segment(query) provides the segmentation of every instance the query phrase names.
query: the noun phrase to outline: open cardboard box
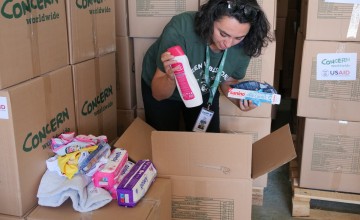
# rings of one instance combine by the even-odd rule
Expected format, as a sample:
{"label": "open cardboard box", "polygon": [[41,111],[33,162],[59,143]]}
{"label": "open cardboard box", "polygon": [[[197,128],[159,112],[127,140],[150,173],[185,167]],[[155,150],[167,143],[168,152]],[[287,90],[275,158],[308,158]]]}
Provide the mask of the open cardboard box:
{"label": "open cardboard box", "polygon": [[[119,206],[116,200],[114,200],[99,209],[87,212],[79,212],[74,210],[72,203],[70,199],[66,200],[60,207],[55,207],[37,206],[26,218],[26,220],[63,220],[66,215],[66,220],[77,220],[82,219],[93,220],[114,219],[115,216],[120,216],[116,219],[145,220],[169,220],[171,215],[171,182],[169,179],[161,178],[157,178],[157,180],[148,191],[145,197],[134,207],[130,208]],[[18,220],[16,219],[3,219],[0,213],[0,220]]]}
{"label": "open cardboard box", "polygon": [[157,131],[137,117],[113,146],[126,149],[131,159],[135,161],[142,159],[151,159],[158,171],[158,176],[172,179],[172,218],[191,218],[195,216],[202,216],[209,218],[218,218],[226,216],[230,216],[235,219],[251,219],[252,193],[252,179],[260,176],[273,170],[295,158],[296,155],[289,126],[286,125],[267,136],[252,144],[251,135],[245,134],[211,133]]}

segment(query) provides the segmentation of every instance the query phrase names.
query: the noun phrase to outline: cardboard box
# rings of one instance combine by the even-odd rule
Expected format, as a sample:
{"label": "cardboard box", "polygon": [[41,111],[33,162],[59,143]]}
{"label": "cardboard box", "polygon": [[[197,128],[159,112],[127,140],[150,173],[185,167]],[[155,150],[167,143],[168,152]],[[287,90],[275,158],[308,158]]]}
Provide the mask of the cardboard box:
{"label": "cardboard box", "polygon": [[128,110],[133,109],[136,104],[136,91],[134,63],[134,51],[133,38],[127,37],[117,37],[116,67],[116,74],[117,96],[117,109]]}
{"label": "cardboard box", "polygon": [[251,80],[253,80],[261,82],[266,82],[272,85],[274,81],[275,58],[276,50],[276,41],[271,42],[273,43],[269,43],[268,47],[264,48],[261,56],[254,58],[251,59],[244,78],[242,81]]}
{"label": "cardboard box", "polygon": [[134,38],[134,47],[135,67],[135,73],[136,83],[135,81],[136,87],[136,94],[137,108],[139,108],[143,109],[144,107],[142,96],[141,83],[142,66],[143,58],[148,49],[156,40],[156,38]]}
{"label": "cardboard box", "polygon": [[[277,0],[277,8],[276,15],[277,19],[282,18],[286,18],[288,13],[289,3],[289,0]],[[290,1],[294,1],[295,0],[290,0]],[[278,23],[278,20],[277,21]]]}
{"label": "cardboard box", "polygon": [[0,220],[25,220],[25,218],[21,217],[12,216],[4,215],[0,214]]}
{"label": "cardboard box", "polygon": [[186,11],[197,11],[199,4],[198,0],[184,0],[180,3],[176,0],[167,0],[165,1],[128,1],[129,25],[129,31],[130,37],[146,37],[155,38],[159,37],[165,26],[171,19],[175,15],[179,14]]}
{"label": "cardboard box", "polygon": [[70,63],[74,64],[109,53],[116,51],[116,42],[115,35],[116,37],[115,24],[115,0],[97,1],[80,1],[66,0],[69,43]]}
{"label": "cardboard box", "polygon": [[[356,80],[317,80],[317,56],[320,54],[330,54],[328,59],[332,59],[331,55],[352,53],[356,53],[359,58],[360,44],[356,42],[344,42],[322,41],[311,41],[305,40],[304,44],[301,67],[301,72],[298,101],[297,114],[299,116],[313,118],[318,118],[338,120],[360,121],[360,114],[357,113],[360,107],[358,87],[360,89],[360,82],[359,78],[360,74],[360,64],[359,59],[352,64],[358,65],[357,66]],[[346,79],[345,75],[342,79]],[[332,75],[329,72],[328,76]]]}
{"label": "cardboard box", "polygon": [[282,70],[283,66],[283,58],[284,46],[285,38],[286,22],[286,18],[277,18],[277,24],[276,22],[277,27],[275,32],[276,40],[275,66],[275,70]]}
{"label": "cardboard box", "polygon": [[177,217],[190,218],[195,215],[208,216],[212,214],[220,217],[220,209],[227,216],[231,216],[235,219],[251,219],[252,189],[252,180],[288,162],[296,156],[290,132],[289,126],[285,126],[253,144],[250,135],[242,134],[184,132],[156,131],[139,118],[136,118],[133,123],[124,133],[113,146],[125,148],[129,152],[129,156],[138,159],[151,158],[158,171],[159,177],[172,178],[172,215]]}
{"label": "cardboard box", "polygon": [[225,95],[221,94],[219,100],[220,111],[220,115],[234,116],[245,117],[254,117],[267,118],[271,118],[272,116],[272,111],[276,110],[275,109],[273,105],[266,103],[262,103],[261,105],[254,109],[250,111],[244,112],[246,111],[241,111],[237,106],[228,99]]}
{"label": "cardboard box", "polygon": [[128,11],[128,0],[115,0],[115,16],[116,32],[116,36],[119,37],[125,37],[129,36]]}
{"label": "cardboard box", "polygon": [[76,131],[75,122],[74,103],[71,70],[70,65],[44,75],[0,91],[0,147],[2,151],[0,155],[0,180],[1,184],[0,193],[0,213],[8,215],[18,216],[22,216],[33,207],[37,204],[37,191],[42,177],[46,169],[46,159],[54,154],[49,147],[51,138],[55,137],[64,132]]}
{"label": "cardboard box", "polygon": [[301,71],[301,67],[303,51],[304,41],[304,36],[299,29],[297,33],[296,45],[295,52],[294,63],[293,76],[291,91],[291,98],[294,99],[298,99],[299,88]]}
{"label": "cardboard box", "polygon": [[74,210],[72,206],[71,200],[68,200],[59,207],[48,207],[38,206],[27,218],[27,220],[62,220],[66,216],[67,220],[89,219],[94,220],[98,220],[111,219],[118,215],[121,219],[148,220],[167,220],[171,219],[171,182],[169,179],[161,178],[157,178],[141,201],[133,208],[120,207],[115,200],[105,206],[93,211],[81,213]]}
{"label": "cardboard box", "polygon": [[137,108],[136,111],[136,117],[138,117],[145,121],[146,119],[145,118],[145,114],[144,109]]}
{"label": "cardboard box", "polygon": [[300,187],[335,191],[339,191],[355,193],[360,193],[359,153],[360,151],[359,141],[360,122],[346,122],[331,120],[324,120],[320,119],[306,118],[305,123],[302,151],[301,169],[300,176]]}
{"label": "cardboard box", "polygon": [[110,143],[117,135],[117,123],[116,100],[116,86],[115,53],[111,53],[72,66],[74,83],[75,106],[76,116],[76,122],[78,133],[86,135],[91,134],[97,136],[102,135],[106,135]]}
{"label": "cardboard box", "polygon": [[68,41],[66,27],[66,18],[65,5],[63,1],[45,1],[40,1],[31,7],[26,2],[16,1],[2,1],[0,4],[1,11],[0,18],[0,37],[1,41],[0,60],[0,90],[19,83],[65,66],[69,64],[68,45]]}
{"label": "cardboard box", "polygon": [[344,3],[339,3],[342,1],[337,1],[337,3],[327,2],[323,0],[316,1],[302,0],[302,6],[301,27],[300,27],[305,34],[307,40],[318,40],[341,41],[360,41],[359,24],[358,16],[358,11],[354,4]]}
{"label": "cardboard box", "polygon": [[[220,132],[223,133],[242,134],[246,134],[251,135],[252,139],[252,144],[266,136],[270,134],[271,130],[271,126],[272,118],[262,118],[244,117],[230,116],[226,116],[220,115]],[[267,187],[267,181],[268,177],[267,173],[253,180],[253,187]]]}
{"label": "cardboard box", "polygon": [[136,114],[135,109],[131,110],[123,110],[117,109],[117,117],[118,123],[117,121],[118,131],[118,137],[122,135],[127,128],[129,127],[136,117]]}

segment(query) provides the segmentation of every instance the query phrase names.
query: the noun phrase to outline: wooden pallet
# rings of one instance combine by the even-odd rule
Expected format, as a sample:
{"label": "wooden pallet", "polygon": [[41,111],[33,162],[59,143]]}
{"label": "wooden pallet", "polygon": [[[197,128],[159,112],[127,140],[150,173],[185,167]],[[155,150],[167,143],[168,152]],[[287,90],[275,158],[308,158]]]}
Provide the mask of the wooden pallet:
{"label": "wooden pallet", "polygon": [[360,194],[356,194],[337,192],[311,189],[303,188],[299,187],[299,170],[296,160],[291,161],[289,166],[290,170],[290,175],[292,186],[293,193],[292,204],[292,217],[308,217],[306,219],[337,219],[341,220],[348,219],[360,219],[360,215],[348,213],[333,212],[331,211],[310,209],[310,202],[312,199],[332,202],[336,202],[352,204],[356,204],[360,205]]}

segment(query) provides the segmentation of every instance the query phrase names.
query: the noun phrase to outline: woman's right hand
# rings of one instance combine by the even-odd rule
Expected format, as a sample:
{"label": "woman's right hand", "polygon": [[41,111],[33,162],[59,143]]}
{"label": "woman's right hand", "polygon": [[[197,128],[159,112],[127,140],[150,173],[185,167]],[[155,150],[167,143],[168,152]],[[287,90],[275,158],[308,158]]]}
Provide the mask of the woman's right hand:
{"label": "woman's right hand", "polygon": [[161,54],[161,61],[162,61],[165,72],[165,73],[158,68],[157,68],[154,76],[152,80],[152,94],[155,99],[159,101],[165,99],[169,98],[173,93],[176,87],[176,85],[174,71],[178,70],[179,66],[172,68],[171,65],[177,63],[177,61],[173,59],[175,57],[170,54],[170,52],[165,52]]}
{"label": "woman's right hand", "polygon": [[165,71],[166,76],[171,80],[175,80],[174,71],[175,69],[176,71],[178,67],[173,68],[170,66],[178,62],[174,60],[174,56],[169,52],[165,51],[161,56],[161,61],[163,62],[163,66]]}

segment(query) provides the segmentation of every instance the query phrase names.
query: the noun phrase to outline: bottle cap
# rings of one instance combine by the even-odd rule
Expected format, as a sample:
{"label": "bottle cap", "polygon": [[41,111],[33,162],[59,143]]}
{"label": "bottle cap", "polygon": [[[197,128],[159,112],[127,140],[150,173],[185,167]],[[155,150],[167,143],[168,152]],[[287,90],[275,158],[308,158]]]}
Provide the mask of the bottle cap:
{"label": "bottle cap", "polygon": [[185,55],[184,50],[183,52],[182,48],[178,45],[171,47],[166,50],[169,52],[174,56],[178,56]]}

